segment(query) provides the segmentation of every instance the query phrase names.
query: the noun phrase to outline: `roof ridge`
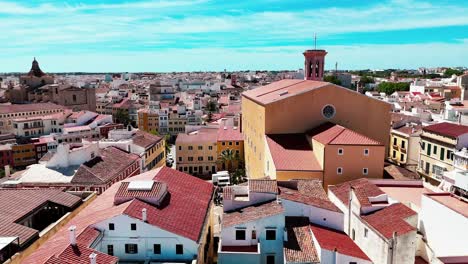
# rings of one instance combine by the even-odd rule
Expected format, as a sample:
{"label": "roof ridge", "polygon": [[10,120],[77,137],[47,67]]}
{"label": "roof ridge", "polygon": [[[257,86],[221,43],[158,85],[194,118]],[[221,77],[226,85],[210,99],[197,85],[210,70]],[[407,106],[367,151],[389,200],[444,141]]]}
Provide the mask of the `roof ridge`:
{"label": "roof ridge", "polygon": [[337,126],[341,128],[341,131],[335,136],[330,140],[326,143],[329,144],[332,142],[346,130],[346,128],[340,125],[336,124],[334,125]]}
{"label": "roof ridge", "polygon": [[280,87],[270,91],[268,91],[258,95],[256,96],[258,97],[268,94],[272,93],[279,90],[290,87],[294,85],[296,85],[304,82],[307,80],[298,80],[298,82],[295,82],[295,83]]}

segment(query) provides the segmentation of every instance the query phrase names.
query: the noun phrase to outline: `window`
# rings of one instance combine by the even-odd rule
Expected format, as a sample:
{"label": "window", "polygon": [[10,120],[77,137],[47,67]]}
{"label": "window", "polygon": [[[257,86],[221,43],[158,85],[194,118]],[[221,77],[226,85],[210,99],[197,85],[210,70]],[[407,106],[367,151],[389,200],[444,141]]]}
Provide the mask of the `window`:
{"label": "window", "polygon": [[222,146],[225,146],[225,142],[222,142]]}
{"label": "window", "polygon": [[239,146],[239,142],[237,141],[235,142],[236,146]]}
{"label": "window", "polygon": [[188,146],[188,150],[193,150],[193,146]]}
{"label": "window", "polygon": [[449,150],[447,150],[447,154],[446,158],[450,160],[453,160],[453,151]]}
{"label": "window", "polygon": [[211,161],[215,160],[214,159],[213,156],[208,156],[208,160]]}
{"label": "window", "polygon": [[342,174],[343,172],[343,168],[342,167],[338,167],[337,170],[337,174]]}
{"label": "window", "polygon": [[136,223],[131,223],[131,230],[133,230],[133,231],[137,229]]}
{"label": "window", "polygon": [[108,228],[110,230],[115,230],[115,227],[114,223],[109,223]]}
{"label": "window", "polygon": [[437,146],[434,146],[433,150],[433,154],[437,154]]}
{"label": "window", "polygon": [[77,95],[73,95],[73,102],[76,102],[77,97],[75,96]]}
{"label": "window", "polygon": [[113,245],[107,245],[107,254],[111,256],[115,255],[114,254],[114,250]]}
{"label": "window", "polygon": [[179,255],[183,255],[183,245],[181,244],[176,244],[176,254]]}
{"label": "window", "polygon": [[125,244],[125,253],[128,254],[137,254],[138,252],[138,245],[136,244]]}
{"label": "window", "polygon": [[252,230],[251,237],[251,239],[257,239],[256,232],[256,230]]}
{"label": "window", "polygon": [[396,151],[394,150],[392,154],[392,157],[395,158],[396,158]]}
{"label": "window", "polygon": [[198,146],[198,150],[203,150],[203,146]]}
{"label": "window", "polygon": [[393,145],[396,146],[397,146],[397,138],[393,138]]}
{"label": "window", "polygon": [[368,168],[363,168],[362,172],[364,176],[365,175],[368,175]]}
{"label": "window", "polygon": [[182,146],[179,146],[179,150],[182,150]]}
{"label": "window", "polygon": [[425,148],[425,142],[422,142],[421,147],[422,150],[426,149]]}
{"label": "window", "polygon": [[229,142],[229,145],[232,146],[232,142]]}
{"label": "window", "polygon": [[188,161],[193,161],[193,157],[188,157]]}
{"label": "window", "polygon": [[338,151],[338,155],[343,155],[344,151],[342,148],[339,148]]}
{"label": "window", "polygon": [[236,240],[245,240],[246,238],[246,231],[244,230],[236,230]]}
{"label": "window", "polygon": [[429,155],[431,154],[431,148],[432,146],[429,142],[428,144],[427,153],[426,151],[427,155]]}
{"label": "window", "polygon": [[199,158],[198,156],[198,161],[203,161],[203,157],[201,155]]}
{"label": "window", "polygon": [[208,146],[208,149],[211,150],[213,149],[213,146]]}
{"label": "window", "polygon": [[270,229],[271,230],[266,230],[266,240],[276,240],[276,230]]}
{"label": "window", "polygon": [[161,254],[161,244],[154,244],[153,247],[153,253],[156,254]]}
{"label": "window", "polygon": [[445,150],[446,149],[442,148],[440,150],[440,159],[443,161],[445,157]]}
{"label": "window", "polygon": [[364,237],[366,237],[367,239],[368,235],[368,230],[366,227],[364,230]]}
{"label": "window", "polygon": [[369,149],[364,149],[364,155],[367,156],[369,155]]}
{"label": "window", "polygon": [[275,256],[273,255],[268,255],[266,258],[266,264],[275,264]]}
{"label": "window", "polygon": [[352,229],[352,235],[351,236],[352,240],[355,240],[355,231],[356,230]]}
{"label": "window", "polygon": [[404,159],[404,154],[400,154],[400,161],[402,161],[403,163]]}
{"label": "window", "polygon": [[402,140],[401,144],[401,148],[405,149],[405,145],[407,144],[405,144],[406,142],[407,141]]}
{"label": "window", "polygon": [[330,119],[334,117],[336,112],[335,108],[333,107],[335,106],[330,105],[326,105],[322,110],[322,114],[326,119]]}

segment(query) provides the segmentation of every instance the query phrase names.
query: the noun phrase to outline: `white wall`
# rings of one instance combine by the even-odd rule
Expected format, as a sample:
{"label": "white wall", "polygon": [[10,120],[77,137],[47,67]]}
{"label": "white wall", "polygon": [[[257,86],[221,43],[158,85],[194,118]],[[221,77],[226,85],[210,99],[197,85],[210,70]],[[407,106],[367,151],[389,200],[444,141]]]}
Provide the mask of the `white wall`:
{"label": "white wall", "polygon": [[[258,241],[261,245],[261,263],[265,263],[267,255],[274,254],[275,256],[275,263],[279,264],[283,262],[283,239],[285,223],[285,218],[283,214],[279,214],[273,216],[262,218],[258,220],[221,229],[221,245],[234,246],[243,246],[256,245]],[[235,240],[236,229],[241,229],[246,231],[246,240]],[[276,229],[276,240],[266,240],[266,229]],[[251,239],[252,230],[255,230],[257,238],[255,241]]]}
{"label": "white wall", "polygon": [[[265,202],[270,201],[276,199],[276,194],[266,193],[262,193],[250,192],[248,201],[235,201],[234,198],[234,191],[233,193],[233,199],[231,200],[224,200],[223,203],[223,209],[225,212],[234,210],[239,208],[243,208],[248,206]],[[247,193],[249,187],[245,186],[237,186],[244,189],[245,187]]]}
{"label": "white wall", "polygon": [[332,263],[330,264],[337,263],[349,263],[354,262],[357,264],[371,264],[372,262],[370,261],[342,254],[338,252],[336,252],[336,256],[335,257],[335,252],[329,250],[323,249],[321,249],[321,263]]}
{"label": "white wall", "polygon": [[421,207],[419,229],[425,236],[429,245],[437,256],[458,256],[467,254],[468,236],[468,218],[450,209],[428,197],[423,194],[421,202]]}
{"label": "white wall", "polygon": [[327,210],[313,206],[300,203],[283,199],[281,199],[283,206],[285,209],[285,216],[301,216],[308,217],[311,223],[331,228],[336,230],[343,231],[344,214],[338,212]]}
{"label": "white wall", "polygon": [[[151,225],[126,215],[120,215],[95,224],[94,227],[100,230],[104,235],[100,243],[94,248],[107,254],[107,245],[112,244],[114,248],[114,255],[122,261],[129,260],[138,260],[143,261],[149,258],[156,260],[173,260],[183,262],[189,261],[195,259],[198,251],[198,244],[194,241]],[[125,244],[138,244],[138,254],[125,254]],[[161,255],[155,255],[153,251],[153,244],[161,244]],[[183,244],[183,255],[176,255],[176,244]],[[114,232],[108,229],[108,223],[114,223],[115,227]],[[135,232],[131,230],[131,223],[136,223],[137,227]]]}
{"label": "white wall", "polygon": [[80,165],[89,160],[94,156],[94,157],[99,155],[99,149],[98,144],[94,143],[92,144],[83,146],[83,147],[71,150],[70,149],[69,145],[60,144],[57,148],[57,151],[51,158],[47,163],[46,167],[50,168],[57,167],[62,167],[62,168],[74,165]]}

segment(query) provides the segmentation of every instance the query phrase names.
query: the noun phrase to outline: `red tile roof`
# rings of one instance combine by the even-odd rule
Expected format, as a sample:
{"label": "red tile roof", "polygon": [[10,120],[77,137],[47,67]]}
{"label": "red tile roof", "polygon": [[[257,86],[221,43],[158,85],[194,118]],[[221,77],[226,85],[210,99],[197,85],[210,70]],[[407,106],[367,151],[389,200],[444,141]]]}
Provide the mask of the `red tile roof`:
{"label": "red tile roof", "polygon": [[160,182],[152,182],[152,186],[151,190],[128,190],[129,182],[121,182],[120,187],[115,196],[114,203],[116,205],[130,201],[136,198],[137,199],[144,201],[151,204],[155,206],[159,205],[161,199],[165,196],[167,189],[167,184]]}
{"label": "red tile roof", "polygon": [[369,257],[359,248],[349,236],[342,232],[316,225],[310,223],[310,227],[313,233],[313,234],[321,248],[331,251],[337,250],[341,254],[358,258],[365,260],[370,261]]}
{"label": "red tile roof", "polygon": [[[118,257],[108,255],[81,245],[77,244],[76,246],[69,245],[57,258],[65,263],[76,264],[89,264],[90,262],[89,256],[93,253],[97,254],[96,255],[96,264],[111,264],[118,263]],[[48,264],[51,262],[45,262]],[[51,263],[56,263],[55,261]]]}
{"label": "red tile roof", "polygon": [[141,209],[147,208],[148,222],[163,229],[174,233],[198,242],[206,219],[211,202],[211,200],[214,189],[212,184],[192,176],[164,166],[156,175],[153,180],[167,184],[169,194],[159,207],[155,207],[138,200],[133,200],[123,213],[135,218],[142,219]]}
{"label": "red tile roof", "polygon": [[293,96],[316,89],[322,87],[333,85],[326,82],[303,80],[298,80],[286,79],[275,82],[268,85],[256,88],[242,93],[243,96],[252,100],[262,105],[264,105]]}
{"label": "red tile roof", "polygon": [[397,232],[397,235],[402,235],[415,230],[417,229],[404,220],[407,218],[418,214],[406,206],[400,203],[396,203],[388,206],[382,209],[369,214],[360,217],[375,229],[381,234],[387,238],[392,238],[394,232]]}
{"label": "red tile roof", "polygon": [[306,133],[315,140],[323,144],[336,145],[384,145],[377,141],[356,132],[336,124],[326,123]]}
{"label": "red tile roof", "polygon": [[321,181],[317,180],[299,180],[293,181],[278,182],[280,191],[280,198],[308,205],[310,205],[327,210],[338,212],[341,212],[329,199],[322,186]]}
{"label": "red tile roof", "polygon": [[252,179],[248,181],[249,186],[249,190],[252,192],[265,193],[278,193],[278,188],[276,180],[258,179]]}
{"label": "red tile roof", "polygon": [[423,131],[434,133],[440,135],[449,137],[454,138],[456,138],[464,134],[468,133],[468,126],[461,125],[444,122],[445,123],[440,123],[424,127]]}
{"label": "red tile roof", "polygon": [[67,193],[66,193],[59,189],[0,189],[0,220],[2,224],[0,226],[0,236],[18,236],[20,245],[24,244],[34,237],[38,235],[39,231],[35,229],[17,223],[20,219],[36,210],[40,209],[48,202],[52,202],[70,208],[75,208],[81,201],[80,197]]}
{"label": "red tile roof", "polygon": [[[206,218],[208,209],[211,203],[213,189],[213,185],[197,178],[175,170],[166,167],[162,167],[133,177],[123,181],[140,180],[154,180],[166,183],[171,196],[166,201],[171,202],[159,208],[151,207],[155,211],[148,212],[148,217],[159,217],[159,219],[151,219],[150,222],[191,239],[198,241]],[[102,194],[95,199],[90,205],[86,207],[65,226],[63,227],[32,254],[24,260],[24,264],[30,264],[45,263],[51,256],[59,254],[69,245],[68,239],[68,227],[72,225],[76,226],[76,231],[79,241],[83,232],[90,232],[88,228],[94,224],[124,213],[135,218],[141,219],[141,210],[143,205],[149,210],[151,205],[135,200],[115,206],[114,203],[114,197],[121,184],[114,184]],[[87,234],[83,236],[83,241],[88,241],[92,238],[92,234]]]}
{"label": "red tile roof", "polygon": [[4,105],[0,105],[0,114],[5,114],[23,112],[39,111],[54,110],[56,109],[61,110],[67,109],[66,107],[59,105],[51,103],[35,103],[33,104],[18,104]]}
{"label": "red tile roof", "polygon": [[180,133],[177,137],[176,142],[176,144],[180,144],[199,143],[211,143],[216,144],[217,140],[218,129],[212,128],[203,128],[195,132],[193,132],[188,134],[184,133]]}
{"label": "red tile roof", "polygon": [[275,215],[282,214],[284,210],[281,204],[276,202],[278,201],[274,200],[269,202],[258,204],[253,205],[240,209],[228,212],[224,212],[222,224],[223,228],[237,225],[254,221],[260,219],[270,217]]}
{"label": "red tile roof", "polygon": [[102,184],[111,182],[117,178],[121,172],[122,172],[139,159],[138,155],[126,152],[116,147],[108,147],[104,149],[100,149],[100,155],[91,160],[82,164],[76,172],[72,180],[72,183],[81,184]]}
{"label": "red tile roof", "polygon": [[317,253],[309,226],[309,219],[306,217],[285,217],[285,225],[287,232],[287,240],[284,244],[284,252],[287,263],[320,263],[320,259]]}
{"label": "red tile roof", "polygon": [[239,128],[234,129],[234,127],[230,126],[220,126],[219,131],[218,129],[217,141],[244,141],[243,136]]}
{"label": "red tile roof", "polygon": [[138,130],[133,138],[133,143],[146,149],[147,148],[149,148],[160,142],[163,138],[146,132]]}
{"label": "red tile roof", "polygon": [[385,193],[378,187],[365,178],[361,178],[356,180],[350,181],[337,185],[332,186],[328,186],[329,193],[330,191],[339,199],[346,205],[348,205],[349,199],[349,195],[350,187],[353,187],[356,195],[362,207],[363,206],[370,206],[372,205],[367,197],[374,197]]}
{"label": "red tile roof", "polygon": [[322,169],[316,158],[314,153],[304,134],[271,134],[266,136],[267,142],[276,170],[295,171],[321,171]]}

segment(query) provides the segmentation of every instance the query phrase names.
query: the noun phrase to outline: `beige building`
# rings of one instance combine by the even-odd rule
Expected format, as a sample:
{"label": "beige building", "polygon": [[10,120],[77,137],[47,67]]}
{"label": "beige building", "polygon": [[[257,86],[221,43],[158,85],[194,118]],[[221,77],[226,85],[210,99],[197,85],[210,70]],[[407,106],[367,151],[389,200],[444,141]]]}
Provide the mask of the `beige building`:
{"label": "beige building", "polygon": [[[11,133],[15,133],[16,128],[14,127],[14,123],[19,121],[35,118],[40,118],[45,116],[58,114],[61,113],[63,114],[67,109],[63,106],[51,103],[39,103],[35,104],[25,104],[21,105],[17,104],[9,105],[0,105],[0,134]],[[32,130],[33,129],[38,129],[38,127],[33,126]]]}
{"label": "beige building", "polygon": [[[366,96],[345,88],[326,82],[303,80],[283,80],[250,91],[244,92],[242,96],[242,130],[245,141],[245,156],[247,175],[253,178],[261,178],[267,176],[268,169],[266,160],[268,156],[267,135],[304,133],[327,122],[337,124],[388,147],[390,127],[390,104]],[[382,162],[386,156],[382,155]]]}
{"label": "beige building", "polygon": [[408,123],[404,125],[397,128],[392,128],[390,135],[390,141],[389,154],[388,158],[391,162],[408,169],[412,171],[416,171],[418,166],[420,143],[420,136],[422,132],[422,126],[411,123]]}
{"label": "beige building", "polygon": [[418,170],[425,179],[431,183],[438,185],[442,179],[445,171],[452,171],[454,167],[454,153],[463,148],[468,147],[468,126],[459,125],[450,123],[440,123],[424,127],[421,137],[421,145],[419,157],[419,165]]}
{"label": "beige building", "polygon": [[176,165],[178,170],[194,175],[200,176],[204,175],[205,176],[217,172],[217,136],[218,128],[203,127],[199,130],[194,132],[183,134],[179,134],[176,140]]}

